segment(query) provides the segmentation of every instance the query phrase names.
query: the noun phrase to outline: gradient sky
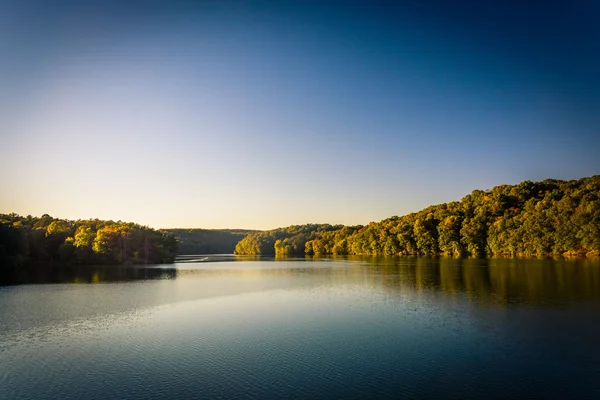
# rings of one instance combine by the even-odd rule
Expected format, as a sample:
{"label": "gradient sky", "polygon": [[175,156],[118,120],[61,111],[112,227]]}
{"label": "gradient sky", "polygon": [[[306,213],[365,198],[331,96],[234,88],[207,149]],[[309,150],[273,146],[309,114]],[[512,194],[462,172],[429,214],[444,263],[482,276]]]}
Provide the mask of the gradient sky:
{"label": "gradient sky", "polygon": [[600,1],[476,1],[294,1],[0,1],[0,212],[52,216],[71,219],[94,218],[133,221],[155,227],[249,228],[264,229],[311,222],[362,224],[412,212],[432,204],[458,200],[473,190],[543,178],[575,179],[600,173]]}

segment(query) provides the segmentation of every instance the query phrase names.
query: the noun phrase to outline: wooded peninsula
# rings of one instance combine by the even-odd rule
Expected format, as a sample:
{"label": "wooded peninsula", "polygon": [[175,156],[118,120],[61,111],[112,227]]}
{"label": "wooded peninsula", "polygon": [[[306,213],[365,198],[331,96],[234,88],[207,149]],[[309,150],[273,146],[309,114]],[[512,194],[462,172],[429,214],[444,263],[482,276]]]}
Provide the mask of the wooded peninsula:
{"label": "wooded peninsula", "polygon": [[173,263],[178,247],[178,241],[173,235],[134,223],[107,221],[95,219],[73,221],[53,218],[46,214],[40,217],[23,217],[16,214],[0,214],[0,266],[18,266],[28,264],[137,264]]}
{"label": "wooded peninsula", "polygon": [[53,218],[47,214],[39,217],[0,214],[0,267],[14,267],[26,264],[135,264],[172,263],[177,254],[233,253],[243,255],[418,255],[475,256],[600,255],[600,174],[591,177],[570,181],[548,179],[541,182],[525,181],[517,185],[501,185],[489,190],[476,190],[459,201],[437,205],[400,217],[396,216],[364,226],[350,226],[323,224],[297,225],[265,231],[236,230],[174,229],[157,230],[133,223],[108,221],[94,219],[73,221]]}

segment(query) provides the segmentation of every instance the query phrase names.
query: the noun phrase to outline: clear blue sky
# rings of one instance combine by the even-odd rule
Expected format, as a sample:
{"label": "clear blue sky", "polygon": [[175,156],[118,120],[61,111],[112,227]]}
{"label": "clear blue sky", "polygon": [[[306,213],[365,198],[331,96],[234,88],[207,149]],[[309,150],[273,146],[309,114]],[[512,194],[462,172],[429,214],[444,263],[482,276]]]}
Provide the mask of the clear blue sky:
{"label": "clear blue sky", "polygon": [[137,222],[155,227],[249,228],[264,229],[310,222],[363,224],[461,198],[471,190],[546,178],[575,179],[600,173],[600,8],[597,1],[527,2],[394,1],[390,2],[328,1],[0,1],[0,211],[75,219],[94,217]]}

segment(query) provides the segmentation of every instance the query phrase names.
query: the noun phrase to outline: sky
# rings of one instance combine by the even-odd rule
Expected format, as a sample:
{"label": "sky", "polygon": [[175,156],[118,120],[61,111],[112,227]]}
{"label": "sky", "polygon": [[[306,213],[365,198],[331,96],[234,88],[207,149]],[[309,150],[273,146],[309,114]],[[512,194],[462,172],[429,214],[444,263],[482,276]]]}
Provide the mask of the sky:
{"label": "sky", "polygon": [[460,199],[473,190],[546,178],[575,179],[600,174],[600,3],[595,1],[285,1],[105,1],[0,0],[0,212],[74,219],[94,218],[131,221],[157,228],[233,228],[266,229],[311,222],[355,225],[417,211],[427,206]]}

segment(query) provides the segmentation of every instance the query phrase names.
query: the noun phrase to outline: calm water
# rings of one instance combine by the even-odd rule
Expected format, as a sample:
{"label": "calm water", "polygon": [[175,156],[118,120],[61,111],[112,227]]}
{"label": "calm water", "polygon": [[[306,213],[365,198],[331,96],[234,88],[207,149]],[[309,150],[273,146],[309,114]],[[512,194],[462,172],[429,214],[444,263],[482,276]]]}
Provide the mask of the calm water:
{"label": "calm water", "polygon": [[600,398],[600,266],[597,261],[487,260],[465,260],[414,258],[224,261],[193,262],[146,269],[113,267],[44,271],[14,278],[29,284],[0,287],[0,399],[229,398],[474,398]]}

